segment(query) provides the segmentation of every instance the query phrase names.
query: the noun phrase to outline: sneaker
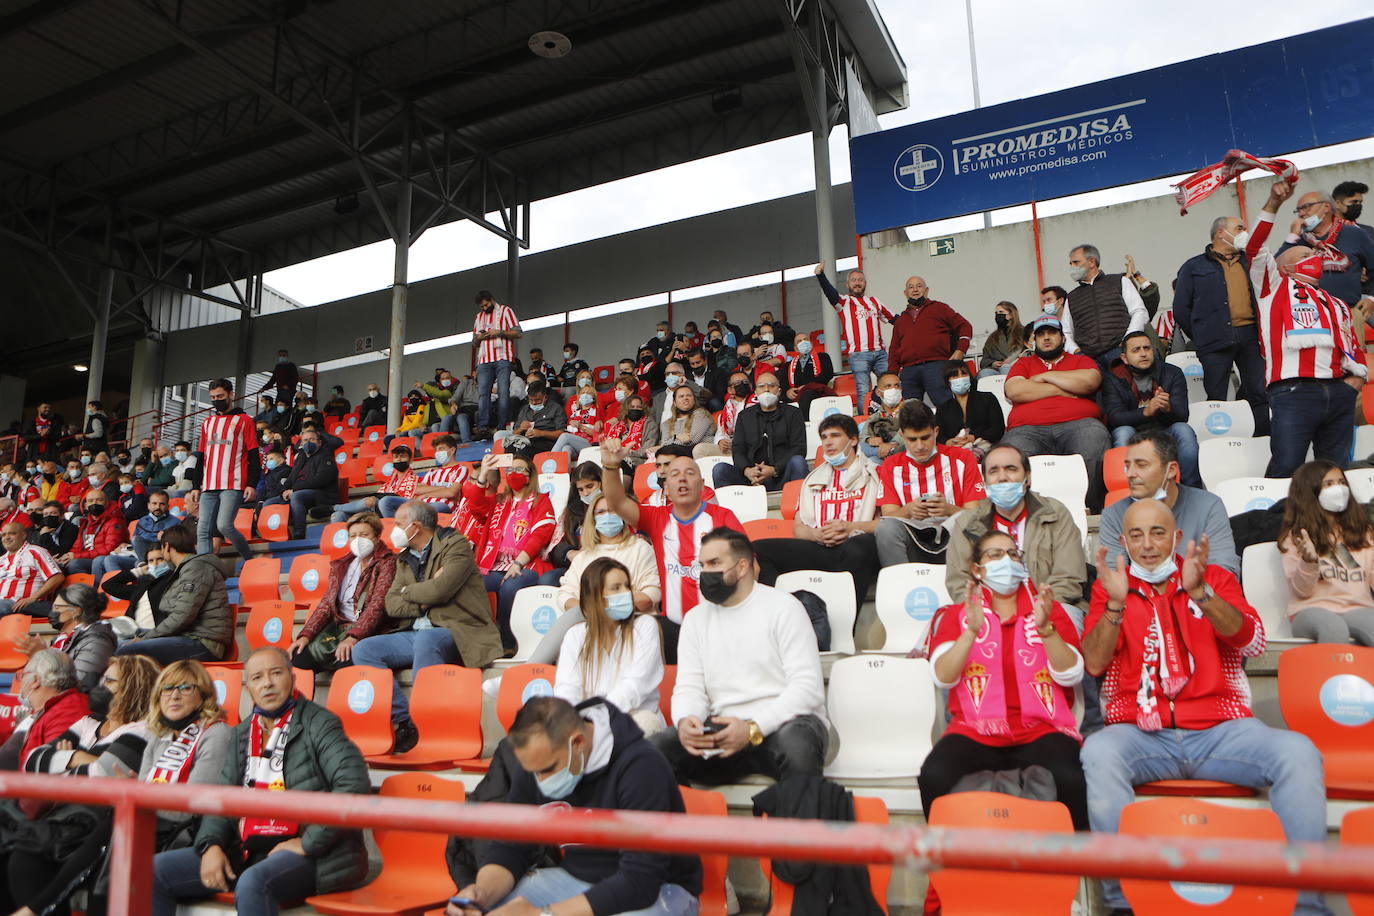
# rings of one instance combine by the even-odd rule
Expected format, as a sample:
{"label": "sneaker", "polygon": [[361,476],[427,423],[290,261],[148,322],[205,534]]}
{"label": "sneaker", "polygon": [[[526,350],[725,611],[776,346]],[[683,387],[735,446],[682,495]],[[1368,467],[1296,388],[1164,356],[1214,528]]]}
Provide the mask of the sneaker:
{"label": "sneaker", "polygon": [[136,623],[132,618],[125,616],[121,616],[110,619],[110,625],[111,629],[120,640],[126,640],[134,638],[138,633],[138,627]]}
{"label": "sneaker", "polygon": [[418,742],[418,732],[412,720],[408,718],[394,724],[394,741],[392,754],[402,754],[414,748]]}

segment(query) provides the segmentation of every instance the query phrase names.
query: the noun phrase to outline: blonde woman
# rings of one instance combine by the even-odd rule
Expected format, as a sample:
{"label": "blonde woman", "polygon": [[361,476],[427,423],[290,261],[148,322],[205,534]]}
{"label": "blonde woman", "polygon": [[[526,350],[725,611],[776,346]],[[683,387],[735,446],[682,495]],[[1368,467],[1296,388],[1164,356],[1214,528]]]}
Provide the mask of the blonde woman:
{"label": "blonde woman", "polygon": [[[231,746],[233,730],[225,723],[213,681],[203,664],[193,660],[174,661],[162,672],[155,687],[151,706],[147,712],[146,725],[152,736],[144,752],[138,779],[150,783],[218,784]],[[193,815],[187,812],[159,811],[156,848],[161,851],[189,844]],[[226,697],[226,702],[237,705],[239,697]]]}

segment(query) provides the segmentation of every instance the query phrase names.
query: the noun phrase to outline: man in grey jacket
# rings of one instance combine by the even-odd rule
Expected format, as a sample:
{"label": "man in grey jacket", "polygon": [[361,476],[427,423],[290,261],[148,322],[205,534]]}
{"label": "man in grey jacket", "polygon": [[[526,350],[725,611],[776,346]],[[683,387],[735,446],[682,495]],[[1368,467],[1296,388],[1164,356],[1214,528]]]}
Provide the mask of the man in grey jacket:
{"label": "man in grey jacket", "polygon": [[225,658],[233,648],[235,620],[228,599],[223,571],[213,555],[195,553],[195,535],[182,525],[161,531],[159,542],[174,567],[155,613],[156,626],[141,637],[125,643],[115,654],[141,654],[149,656],[164,667],[176,660],[216,661]]}

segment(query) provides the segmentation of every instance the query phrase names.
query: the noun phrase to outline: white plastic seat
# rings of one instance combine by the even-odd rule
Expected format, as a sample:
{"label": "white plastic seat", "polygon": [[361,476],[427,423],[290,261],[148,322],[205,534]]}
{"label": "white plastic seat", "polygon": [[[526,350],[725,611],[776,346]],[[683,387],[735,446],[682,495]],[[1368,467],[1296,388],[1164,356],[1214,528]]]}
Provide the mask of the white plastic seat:
{"label": "white plastic seat", "polygon": [[817,451],[821,447],[821,442],[818,429],[817,424],[809,422],[804,423],[805,441],[805,450],[802,456],[807,463],[808,467],[813,465]]}
{"label": "white plastic seat", "polygon": [[599,446],[590,446],[580,450],[577,456],[576,464],[579,465],[586,462],[594,462],[600,466],[601,460],[601,450]]}
{"label": "white plastic seat", "polygon": [[812,570],[799,570],[778,575],[775,588],[789,593],[801,590],[813,592],[825,603],[831,631],[831,652],[851,656],[856,650],[852,635],[857,615],[853,577],[848,571],[836,572]]}
{"label": "white plastic seat", "polygon": [[[1030,489],[1037,494],[1055,498],[1071,509],[1084,507],[1089,484],[1086,466],[1082,455],[1042,455],[1030,457],[1031,473]],[[1086,536],[1086,521],[1083,529]]]}
{"label": "white plastic seat", "polygon": [[1256,477],[1226,479],[1211,489],[1221,499],[1229,516],[1233,516],[1249,511],[1269,508],[1276,502],[1287,497],[1290,483],[1288,478],[1276,479]]}
{"label": "white plastic seat", "polygon": [[1368,502],[1374,498],[1374,469],[1353,469],[1344,471],[1350,486],[1353,498],[1362,503]]}
{"label": "white plastic seat", "polygon": [[1203,368],[1195,351],[1166,355],[1166,363],[1176,366],[1183,371],[1187,385],[1189,402],[1208,400],[1203,382],[1204,378]]}
{"label": "white plastic seat", "polygon": [[881,569],[877,582],[875,603],[877,614],[886,634],[884,643],[879,651],[885,653],[905,653],[921,642],[936,610],[951,602],[945,583],[946,567],[942,565],[915,563],[904,563]]}
{"label": "white plastic seat", "polygon": [[825,775],[834,779],[883,779],[915,777],[932,746],[931,733],[936,711],[935,690],[927,660],[865,655],[837,660],[830,671],[826,709],[838,736],[838,750],[834,761],[825,768]]}
{"label": "white plastic seat", "polygon": [[541,492],[548,494],[554,510],[556,518],[561,519],[566,507],[571,487],[569,475],[560,473],[538,475],[538,487]]}
{"label": "white plastic seat", "polygon": [[537,585],[523,588],[517,593],[512,606],[510,625],[518,643],[515,656],[505,661],[512,664],[526,661],[543,637],[547,634],[560,613],[557,607],[558,587]]}
{"label": "white plastic seat", "polygon": [[1246,599],[1259,614],[1269,643],[1306,644],[1312,640],[1293,637],[1288,616],[1288,609],[1291,595],[1276,542],[1266,542],[1246,547],[1242,556],[1242,578]]}
{"label": "white plastic seat", "polygon": [[709,456],[695,459],[706,486],[712,486],[714,467],[719,464],[725,464],[732,463],[732,459],[727,456],[719,455],[721,456]]}
{"label": "white plastic seat", "polygon": [[1004,420],[1008,418],[1011,410],[1011,405],[1005,395],[1005,374],[978,379],[976,383],[977,389],[991,394],[997,399],[1002,408]]}
{"label": "white plastic seat", "polygon": [[1270,436],[1239,438],[1232,437],[1207,439],[1200,442],[1199,465],[1205,487],[1213,491],[1222,481],[1236,478],[1263,477],[1270,461]]}
{"label": "white plastic seat", "polygon": [[808,409],[807,421],[814,426],[827,416],[838,413],[850,417],[855,415],[853,399],[848,396],[837,396],[833,397],[818,397],[812,400]]}
{"label": "white plastic seat", "polygon": [[731,510],[741,523],[767,518],[767,490],[762,486],[740,485],[732,485],[715,489],[718,504]]}
{"label": "white plastic seat", "polygon": [[1189,425],[1196,433],[1199,441],[1215,438],[1231,437],[1244,438],[1254,436],[1254,416],[1248,401],[1201,401],[1189,404]]}
{"label": "white plastic seat", "polygon": [[1369,460],[1374,451],[1374,425],[1365,424],[1355,427],[1353,453],[1353,459],[1358,460]]}

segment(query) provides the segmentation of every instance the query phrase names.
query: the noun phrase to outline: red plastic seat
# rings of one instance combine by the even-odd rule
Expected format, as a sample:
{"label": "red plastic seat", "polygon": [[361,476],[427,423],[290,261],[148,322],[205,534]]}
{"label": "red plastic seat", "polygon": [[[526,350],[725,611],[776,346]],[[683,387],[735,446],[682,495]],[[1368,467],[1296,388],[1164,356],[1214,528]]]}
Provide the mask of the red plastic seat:
{"label": "red plastic seat", "polygon": [[[420,914],[447,901],[456,892],[445,862],[446,836],[438,833],[405,831],[376,828],[372,832],[383,862],[381,872],[366,886],[350,891],[308,897],[306,904],[323,913],[339,916],[371,916]],[[463,783],[428,774],[406,773],[390,776],[383,782],[379,793],[382,797],[419,799],[429,802],[461,803],[466,799]]]}
{"label": "red plastic seat", "polygon": [[254,508],[241,508],[236,512],[234,524],[235,529],[247,540],[251,542],[257,539],[253,531]]}
{"label": "red plastic seat", "polygon": [[120,570],[109,570],[102,577],[100,585],[102,593],[107,596],[107,605],[102,614],[102,619],[110,619],[124,615],[130,606],[128,600],[117,598],[104,591],[104,585],[111,577],[119,575]]}
{"label": "red plastic seat", "polygon": [[420,736],[416,746],[404,754],[367,756],[368,764],[382,768],[419,770],[452,768],[462,761],[478,760],[484,746],[481,725],[483,672],[479,669],[445,664],[426,667],[416,672],[410,695],[410,713]]}
{"label": "red plastic seat", "polygon": [[66,575],[63,583],[63,587],[69,586],[75,584],[84,584],[93,587],[95,586],[93,575],[89,573],[72,573]]}
{"label": "red plastic seat", "polygon": [[657,465],[651,461],[646,461],[635,468],[633,487],[636,500],[642,504],[649,499],[656,490],[650,483],[650,478],[657,475]]}
{"label": "red plastic seat", "polygon": [[281,542],[289,539],[289,505],[270,505],[262,508],[259,513],[257,525],[260,536],[265,540],[271,542]]}
{"label": "red plastic seat", "polygon": [[362,430],[360,437],[360,442],[364,443],[375,442],[379,444],[383,442],[388,431],[385,426],[378,425],[368,427]]}
{"label": "red plastic seat", "polygon": [[390,669],[354,665],[340,669],[333,674],[326,706],[340,718],[347,736],[365,757],[388,754],[393,744],[390,712],[394,679]]}
{"label": "red plastic seat", "polygon": [[424,457],[428,457],[432,458],[434,454],[434,440],[440,437],[449,434],[439,431],[426,433],[421,439],[419,449],[419,451],[413,456],[417,459]]}
{"label": "red plastic seat", "polygon": [[1122,490],[1128,488],[1125,470],[1126,446],[1119,446],[1108,450],[1104,455],[1102,466],[1104,482],[1108,491]]}
{"label": "red plastic seat", "polygon": [[218,703],[224,713],[226,724],[232,727],[241,722],[240,711],[241,695],[243,684],[243,672],[241,667],[233,667],[221,665],[205,666],[216,690]]}
{"label": "red plastic seat", "polygon": [[[727,910],[725,883],[729,856],[724,854],[702,854],[700,858],[703,870],[703,888],[699,898],[699,916],[726,916]],[[728,818],[728,807],[724,795],[719,792],[682,787],[681,791],[687,815]],[[722,820],[719,827],[722,833],[729,832],[727,822]]]}
{"label": "red plastic seat", "polygon": [[389,453],[384,452],[376,456],[370,464],[372,481],[380,483],[388,479],[393,475],[392,459]]}
{"label": "red plastic seat", "polygon": [[1109,491],[1104,502],[1104,508],[1110,506],[1119,501],[1130,497],[1130,492],[1128,487]]}
{"label": "red plastic seat", "polygon": [[1320,644],[1290,647],[1279,656],[1279,701],[1286,726],[1309,737],[1322,755],[1328,798],[1374,800],[1374,773],[1368,764],[1374,751],[1374,648]]}
{"label": "red plastic seat", "polygon": [[1258,793],[1252,788],[1214,780],[1178,779],[1176,780],[1162,780],[1143,784],[1136,787],[1135,794],[1149,796],[1186,797],[1253,797]]}
{"label": "red plastic seat", "polygon": [[746,536],[752,541],[775,538],[793,538],[793,521],[782,519],[766,518],[744,522],[743,525]]}
{"label": "red plastic seat", "polygon": [[614,366],[608,365],[594,367],[592,371],[593,383],[598,392],[604,392],[612,385],[616,376],[616,370]]}
{"label": "red plastic seat", "polygon": [[307,699],[313,700],[315,693],[315,671],[302,668],[294,668],[294,681],[296,689]]}
{"label": "red plastic seat", "polygon": [[[1342,846],[1374,846],[1374,807],[1366,807],[1348,812],[1342,819],[1340,831],[1340,842]],[[1346,893],[1346,902],[1354,916],[1374,916],[1374,894],[1360,894]],[[1374,849],[1369,853],[1374,855]]]}
{"label": "red plastic seat", "polygon": [[782,492],[780,510],[783,519],[790,521],[796,518],[799,502],[804,481],[800,480],[794,480],[783,485]]}
{"label": "red plastic seat", "polygon": [[[508,731],[520,709],[529,698],[536,696],[552,696],[556,673],[555,665],[527,663],[511,666],[503,671],[496,706],[497,715],[502,727]],[[457,766],[464,770],[475,771],[488,769],[491,758],[477,758],[458,762]]]}
{"label": "red plastic seat", "polygon": [[546,451],[534,455],[533,465],[537,474],[569,473],[569,453],[561,451]]}
{"label": "red plastic seat", "polygon": [[328,585],[329,571],[329,559],[320,553],[299,554],[292,562],[287,585],[296,604],[313,610],[322,598]]}
{"label": "red plastic seat", "polygon": [[252,604],[244,630],[250,651],[269,646],[286,650],[293,641],[293,629],[296,609],[292,603],[281,601],[275,601]]}
{"label": "red plastic seat", "polygon": [[664,664],[663,669],[663,676],[659,686],[660,709],[664,719],[671,727],[673,723],[671,708],[672,696],[677,677],[677,665]]}
{"label": "red plastic seat", "polygon": [[[773,872],[770,859],[759,858],[761,869],[770,888],[771,904],[767,916],[791,916],[795,887],[776,876]],[[853,796],[856,823],[868,823],[886,825],[888,821],[886,806],[880,799]],[[886,899],[891,877],[891,866],[868,866],[871,891],[880,908],[886,913],[888,909]],[[946,908],[952,916],[957,911]],[[705,859],[703,855],[703,868],[705,868]],[[961,913],[970,911],[957,910]]]}
{"label": "red plastic seat", "polygon": [[19,651],[14,645],[15,641],[28,635],[33,619],[26,613],[16,613],[0,617],[0,672],[14,672],[23,669],[27,663],[29,656]]}
{"label": "red plastic seat", "polygon": [[857,395],[856,382],[852,372],[851,374],[837,375],[832,379],[831,388],[840,396],[848,396],[857,402]]}
{"label": "red plastic seat", "polygon": [[238,582],[241,604],[249,605],[267,601],[276,601],[281,599],[279,583],[280,571],[280,561],[274,557],[260,557],[247,560],[240,571]]}

